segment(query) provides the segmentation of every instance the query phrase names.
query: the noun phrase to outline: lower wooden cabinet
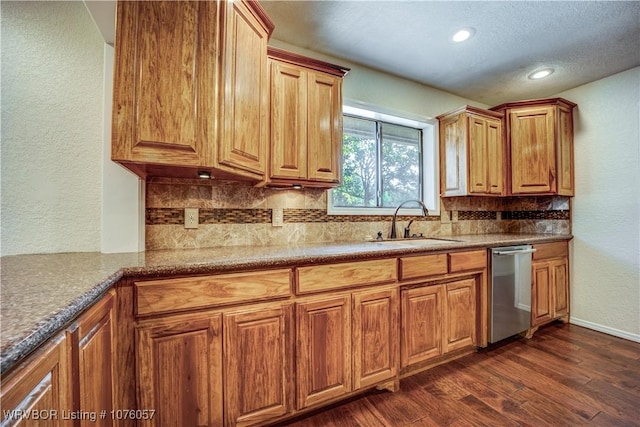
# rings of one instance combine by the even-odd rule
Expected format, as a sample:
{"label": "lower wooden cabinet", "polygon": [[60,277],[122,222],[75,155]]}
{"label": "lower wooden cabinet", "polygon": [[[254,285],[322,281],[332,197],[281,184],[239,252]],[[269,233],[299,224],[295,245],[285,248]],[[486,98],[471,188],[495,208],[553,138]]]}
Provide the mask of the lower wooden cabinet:
{"label": "lower wooden cabinet", "polygon": [[297,366],[297,409],[303,409],[339,397],[353,391],[371,386],[395,377],[398,372],[399,342],[399,319],[398,290],[394,288],[379,289],[363,291],[332,298],[318,298],[296,304],[296,320],[298,325],[296,362]]}
{"label": "lower wooden cabinet", "polygon": [[0,399],[2,403],[2,425],[29,427],[70,426],[71,422],[64,415],[70,413],[72,388],[68,360],[69,354],[65,335],[61,334],[51,340],[14,371],[13,375],[3,378],[0,393]]}
{"label": "lower wooden cabinet", "polygon": [[114,331],[113,309],[116,292],[112,290],[68,327],[64,332],[50,340],[7,376],[3,377],[0,398],[2,405],[2,426],[114,426],[113,408],[113,347]]}
{"label": "lower wooden cabinet", "polygon": [[551,297],[552,277],[551,266],[549,262],[539,262],[532,265],[532,298],[531,321],[531,326],[537,326],[548,322],[552,320],[552,306]]}
{"label": "lower wooden cabinet", "polygon": [[156,426],[221,426],[223,422],[222,397],[222,319],[220,314],[194,314],[187,317],[160,320],[136,329],[136,350],[138,409],[156,409],[155,417],[141,425]]}
{"label": "lower wooden cabinet", "polygon": [[533,255],[532,270],[531,324],[533,329],[558,318],[568,322],[569,312],[569,286],[568,241],[538,244],[534,245],[535,251]]}
{"label": "lower wooden cabinet", "polygon": [[552,320],[568,316],[569,312],[569,292],[568,269],[568,260],[564,258],[535,262],[532,266],[532,327],[539,326]]}
{"label": "lower wooden cabinet", "polygon": [[[375,386],[395,390],[400,378],[451,359],[486,343],[487,325],[486,249],[297,267],[270,271],[239,271],[216,275],[161,279],[143,282],[127,279],[79,317],[74,323],[2,378],[3,425],[44,426],[134,425],[145,426],[249,426],[275,423]],[[569,319],[568,247],[566,242],[538,244],[533,257],[532,327],[559,318]],[[108,413],[96,421],[53,417],[51,409],[59,412]],[[120,409],[136,409],[141,418],[125,420],[114,416]],[[126,382],[116,372],[131,366]],[[124,384],[126,399],[118,398],[118,384]],[[37,414],[38,418],[24,419],[26,414]],[[9,413],[21,420],[6,420]]]}
{"label": "lower wooden cabinet", "polygon": [[143,426],[245,426],[263,423],[285,415],[293,410],[293,304],[271,305],[221,313],[200,313],[168,316],[159,320],[145,320],[136,329],[136,348],[139,408],[157,408],[156,416]]}
{"label": "lower wooden cabinet", "polygon": [[554,286],[553,303],[553,308],[554,318],[564,317],[569,315],[569,278],[568,259],[564,259],[551,262],[552,268],[552,275],[553,279],[552,282]]}
{"label": "lower wooden cabinet", "polygon": [[352,330],[353,354],[353,389],[356,390],[373,385],[382,381],[395,377],[398,372],[399,338],[399,315],[398,290],[394,288],[354,293],[352,297],[353,305]]}
{"label": "lower wooden cabinet", "polygon": [[94,306],[78,319],[74,326],[68,332],[68,337],[72,347],[72,364],[74,375],[73,399],[72,409],[78,413],[98,414],[105,413],[106,417],[96,416],[95,420],[84,418],[80,420],[80,426],[115,426],[116,418],[112,412],[115,408],[113,404],[114,392],[113,388],[114,380],[114,311],[115,291],[111,290]]}
{"label": "lower wooden cabinet", "polygon": [[401,344],[401,367],[405,368],[414,364],[426,361],[455,350],[476,345],[477,341],[478,320],[477,311],[477,293],[479,276],[471,276],[446,283],[438,284],[427,284],[403,290],[401,296],[402,315],[401,322],[402,337]]}
{"label": "lower wooden cabinet", "polygon": [[352,390],[351,351],[351,295],[329,298],[319,298],[296,304],[297,341],[296,358],[297,408],[301,409],[345,395]]}
{"label": "lower wooden cabinet", "polygon": [[433,358],[442,354],[442,333],[443,327],[442,314],[444,306],[444,287],[440,285],[424,286],[402,291],[401,301],[402,318],[401,367],[406,367],[413,364]]}
{"label": "lower wooden cabinet", "polygon": [[236,313],[224,313],[224,342],[223,348],[224,362],[224,398],[225,426],[244,426],[263,422],[286,415],[293,410],[293,304]]}
{"label": "lower wooden cabinet", "polygon": [[477,329],[477,319],[476,312],[477,308],[476,299],[477,282],[475,277],[471,277],[447,283],[444,287],[446,297],[444,301],[445,307],[444,311],[443,346],[443,352],[445,353],[462,348],[472,346],[476,344]]}

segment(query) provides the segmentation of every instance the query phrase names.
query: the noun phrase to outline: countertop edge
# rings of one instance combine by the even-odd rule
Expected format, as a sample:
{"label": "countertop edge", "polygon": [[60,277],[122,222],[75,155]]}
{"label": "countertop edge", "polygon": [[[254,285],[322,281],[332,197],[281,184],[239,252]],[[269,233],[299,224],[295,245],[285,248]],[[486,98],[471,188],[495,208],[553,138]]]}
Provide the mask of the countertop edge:
{"label": "countertop edge", "polygon": [[[319,262],[343,262],[381,258],[392,256],[410,255],[428,252],[482,248],[488,248],[496,246],[529,243],[542,243],[558,241],[567,241],[572,239],[573,235],[560,235],[542,234],[536,237],[527,236],[519,239],[517,234],[510,234],[514,238],[491,243],[477,242],[453,241],[432,246],[412,247],[387,247],[375,250],[326,254],[312,254],[290,255],[285,258],[277,256],[270,258],[251,258],[241,261],[217,261],[178,265],[164,265],[137,267],[124,267],[120,269],[123,278],[127,279],[136,278],[144,279],[162,276],[175,276],[201,274],[216,274],[241,270],[245,270],[269,268],[294,267],[304,265],[315,264]],[[335,243],[336,247],[344,245],[364,247],[369,246],[374,250],[376,241],[352,243],[342,242]]]}

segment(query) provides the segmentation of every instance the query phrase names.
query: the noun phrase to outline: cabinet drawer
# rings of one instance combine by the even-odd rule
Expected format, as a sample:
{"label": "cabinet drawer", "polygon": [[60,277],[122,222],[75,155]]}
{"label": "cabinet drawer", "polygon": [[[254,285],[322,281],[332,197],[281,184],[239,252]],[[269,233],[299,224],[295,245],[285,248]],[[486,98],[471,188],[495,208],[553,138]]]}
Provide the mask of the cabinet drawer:
{"label": "cabinet drawer", "polygon": [[447,254],[436,254],[434,255],[430,255],[407,257],[400,258],[400,279],[403,280],[414,278],[446,274],[448,270],[447,261]]}
{"label": "cabinet drawer", "polygon": [[533,260],[552,258],[564,257],[568,256],[568,247],[567,242],[555,242],[551,243],[534,244],[534,247],[537,251],[533,253]]}
{"label": "cabinet drawer", "polygon": [[169,312],[203,308],[257,300],[262,301],[279,297],[285,297],[291,294],[291,270],[287,269],[269,271],[237,273],[220,275],[135,282],[136,302],[136,314],[140,316]]}
{"label": "cabinet drawer", "polygon": [[453,273],[470,270],[486,269],[487,263],[487,251],[483,249],[481,250],[452,253],[448,254],[449,258],[449,272]]}
{"label": "cabinet drawer", "polygon": [[324,265],[301,267],[297,269],[297,289],[298,293],[306,293],[371,284],[377,284],[394,282],[397,278],[396,259],[392,258],[390,259],[376,260]]}

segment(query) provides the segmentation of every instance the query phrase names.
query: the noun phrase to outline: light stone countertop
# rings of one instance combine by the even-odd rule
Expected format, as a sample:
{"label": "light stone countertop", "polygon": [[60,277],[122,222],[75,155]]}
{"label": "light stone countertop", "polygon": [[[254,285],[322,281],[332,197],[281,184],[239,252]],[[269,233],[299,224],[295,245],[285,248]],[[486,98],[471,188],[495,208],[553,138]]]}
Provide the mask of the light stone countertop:
{"label": "light stone countertop", "polygon": [[85,253],[63,253],[7,256],[0,259],[0,372],[5,372],[72,321],[80,314],[99,300],[102,295],[123,277],[147,278],[174,275],[209,274],[237,270],[292,266],[334,261],[358,260],[440,250],[464,249],[478,247],[491,247],[527,243],[536,243],[571,239],[571,235],[533,234],[490,234],[441,237],[456,240],[440,242],[427,246],[415,246],[403,243],[359,242],[322,243],[286,246],[229,246],[201,249],[167,250],[117,254]]}

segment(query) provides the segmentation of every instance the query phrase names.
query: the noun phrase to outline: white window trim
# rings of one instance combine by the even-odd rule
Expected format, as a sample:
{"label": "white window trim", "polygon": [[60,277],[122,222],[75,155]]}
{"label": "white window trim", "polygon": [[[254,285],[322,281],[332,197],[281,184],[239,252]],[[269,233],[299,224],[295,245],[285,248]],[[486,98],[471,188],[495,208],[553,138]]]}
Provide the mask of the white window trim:
{"label": "white window trim", "polygon": [[[439,189],[439,174],[438,123],[435,119],[398,111],[354,100],[344,99],[343,113],[405,126],[421,129],[423,136],[423,195],[422,199],[428,209],[430,216],[440,216]],[[332,215],[393,215],[397,208],[375,208],[333,207],[331,189],[327,195],[327,214]],[[422,215],[421,209],[403,208],[398,213],[404,215]]]}

